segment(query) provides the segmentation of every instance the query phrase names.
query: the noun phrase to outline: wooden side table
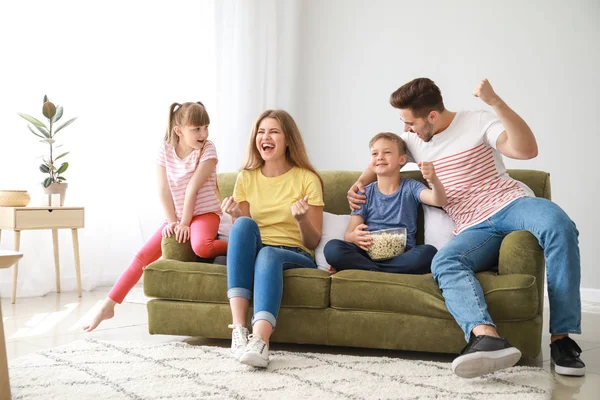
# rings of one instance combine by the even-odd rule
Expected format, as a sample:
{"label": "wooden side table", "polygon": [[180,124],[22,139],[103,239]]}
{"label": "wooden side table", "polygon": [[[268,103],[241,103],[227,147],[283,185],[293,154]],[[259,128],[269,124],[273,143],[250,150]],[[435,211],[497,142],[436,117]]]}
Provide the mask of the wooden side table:
{"label": "wooden side table", "polygon": [[[55,271],[56,275],[56,290],[60,294],[60,274],[58,240],[58,229],[71,229],[72,235],[78,294],[80,298],[81,296],[80,258],[79,254],[78,233],[77,229],[84,227],[84,207],[0,207],[0,240],[2,229],[9,229],[14,230],[15,239],[14,244],[14,249],[18,252],[20,248],[20,234],[22,230],[30,230],[51,229],[53,239]],[[12,302],[14,305],[16,298],[16,294],[18,270],[18,261],[13,268],[13,279]]]}
{"label": "wooden side table", "polygon": [[[7,358],[5,340],[3,326],[2,312],[0,306],[0,399],[9,399],[11,398]],[[0,250],[0,269],[8,268],[20,259],[24,254],[17,252]]]}

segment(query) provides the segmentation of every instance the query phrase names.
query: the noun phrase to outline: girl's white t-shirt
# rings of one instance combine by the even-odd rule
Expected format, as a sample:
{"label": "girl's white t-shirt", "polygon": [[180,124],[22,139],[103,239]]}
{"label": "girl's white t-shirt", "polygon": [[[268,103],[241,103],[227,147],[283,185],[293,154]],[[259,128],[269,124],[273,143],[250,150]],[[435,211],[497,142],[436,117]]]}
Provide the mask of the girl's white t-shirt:
{"label": "girl's white t-shirt", "polygon": [[[207,141],[202,150],[193,150],[187,157],[180,159],[175,152],[175,148],[165,141],[160,147],[157,163],[166,169],[168,183],[170,188],[175,208],[176,216],[179,221],[182,218],[186,188],[200,162],[212,159],[218,160],[215,146],[211,141]],[[217,192],[216,167],[207,180],[199,189],[196,195],[193,216],[209,213],[222,214],[219,198]]]}
{"label": "girl's white t-shirt", "polygon": [[409,161],[419,162],[428,161],[433,162],[437,174],[446,191],[448,202],[444,209],[456,224],[455,234],[479,223],[490,217],[516,199],[527,196],[534,196],[533,192],[524,184],[511,178],[507,173],[502,159],[502,155],[496,148],[497,139],[505,129],[501,122],[493,113],[486,111],[459,111],[455,116],[448,128],[432,137],[429,142],[422,141],[415,133],[405,132],[400,135],[407,145]]}

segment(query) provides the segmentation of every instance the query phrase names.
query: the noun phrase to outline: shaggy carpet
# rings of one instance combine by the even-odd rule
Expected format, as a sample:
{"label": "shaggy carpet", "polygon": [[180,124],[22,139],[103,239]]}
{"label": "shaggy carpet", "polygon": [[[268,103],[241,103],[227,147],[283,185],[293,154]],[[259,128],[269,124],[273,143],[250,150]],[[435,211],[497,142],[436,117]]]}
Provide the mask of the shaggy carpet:
{"label": "shaggy carpet", "polygon": [[257,369],[242,365],[230,356],[227,348],[207,346],[196,346],[181,342],[155,344],[140,342],[114,342],[85,340],[27,355],[10,362],[10,377],[13,399],[145,399],[407,399],[549,399],[553,383],[552,375],[543,369],[530,367],[515,367],[479,378],[467,380],[455,376],[447,363],[380,357],[368,357],[330,354],[272,351],[268,369]]}

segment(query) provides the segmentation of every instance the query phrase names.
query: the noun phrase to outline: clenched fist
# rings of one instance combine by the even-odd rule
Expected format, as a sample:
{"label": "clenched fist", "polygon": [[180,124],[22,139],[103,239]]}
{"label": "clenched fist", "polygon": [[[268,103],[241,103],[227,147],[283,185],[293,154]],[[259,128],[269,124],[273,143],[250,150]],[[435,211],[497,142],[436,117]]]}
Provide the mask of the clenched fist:
{"label": "clenched fist", "polygon": [[434,164],[431,162],[420,162],[422,163],[418,163],[418,165],[421,170],[424,179],[430,184],[437,182],[438,178],[435,171]]}
{"label": "clenched fist", "polygon": [[483,79],[476,85],[472,92],[475,97],[479,97],[482,100],[487,104],[491,106],[494,106],[501,102],[502,102],[501,98],[496,94],[491,85],[487,79]]}
{"label": "clenched fist", "polygon": [[239,203],[236,202],[233,197],[227,197],[223,199],[221,206],[222,211],[230,215],[234,218],[239,218],[241,215],[241,211],[239,207]]}
{"label": "clenched fist", "polygon": [[298,221],[299,221],[305,218],[307,213],[309,209],[308,201],[309,197],[307,194],[305,197],[299,200],[292,205],[291,210],[293,217]]}

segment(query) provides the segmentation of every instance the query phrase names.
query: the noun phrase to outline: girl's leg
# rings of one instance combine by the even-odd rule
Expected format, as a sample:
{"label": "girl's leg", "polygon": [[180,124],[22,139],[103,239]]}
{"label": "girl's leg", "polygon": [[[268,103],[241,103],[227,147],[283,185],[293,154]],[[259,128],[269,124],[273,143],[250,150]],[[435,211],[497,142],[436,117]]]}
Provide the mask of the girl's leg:
{"label": "girl's leg", "polygon": [[202,258],[208,259],[227,254],[227,241],[220,240],[216,240],[220,221],[220,217],[216,214],[212,213],[208,213],[193,217],[190,226],[190,240],[194,253]]}
{"label": "girl's leg", "polygon": [[161,255],[162,230],[166,224],[163,224],[144,246],[136,255],[128,268],[123,273],[111,290],[101,309],[96,314],[89,324],[84,326],[83,330],[90,332],[96,328],[101,321],[114,317],[114,308],[117,304],[121,304],[126,295],[142,276],[144,267],[157,260]]}

